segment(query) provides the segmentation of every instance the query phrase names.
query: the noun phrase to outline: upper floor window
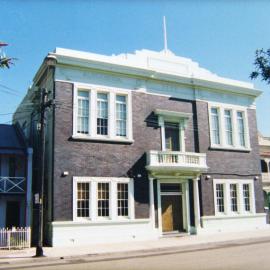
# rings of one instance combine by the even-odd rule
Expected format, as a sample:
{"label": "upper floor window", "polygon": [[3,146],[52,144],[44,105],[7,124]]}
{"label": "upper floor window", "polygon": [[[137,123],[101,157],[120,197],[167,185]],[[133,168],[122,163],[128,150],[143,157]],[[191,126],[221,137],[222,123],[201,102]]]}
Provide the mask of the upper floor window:
{"label": "upper floor window", "polygon": [[232,125],[232,121],[231,110],[224,110],[225,129],[226,135],[226,143],[229,145],[233,145],[233,136]]}
{"label": "upper floor window", "polygon": [[78,95],[77,106],[78,104],[77,111],[77,131],[78,133],[87,134],[89,133],[89,92],[83,91],[78,91]]}
{"label": "upper floor window", "polygon": [[125,137],[127,133],[127,122],[126,124],[127,118],[127,109],[126,96],[120,95],[116,95],[116,135],[119,136]]}
{"label": "upper floor window", "polygon": [[192,113],[181,112],[177,111],[172,111],[160,109],[155,109],[155,114],[158,115],[158,122],[161,129],[161,143],[162,151],[178,151],[185,152],[185,129],[188,124],[188,120],[192,117]]}
{"label": "upper floor window", "polygon": [[132,142],[132,118],[131,92],[124,90],[119,90],[101,87],[92,87],[88,85],[75,85],[74,90],[73,121],[73,138],[110,141],[115,141]]}
{"label": "upper floor window", "polygon": [[247,116],[247,112],[245,108],[233,106],[219,104],[219,105],[214,104],[210,104],[209,109],[209,114],[211,146],[215,148],[223,148],[245,150],[249,150],[250,147],[249,142],[248,123]]}
{"label": "upper floor window", "polygon": [[241,146],[245,147],[245,128],[244,121],[243,112],[239,111],[237,113],[237,120],[238,130],[238,134],[239,142]]}
{"label": "upper floor window", "polygon": [[212,126],[211,128],[212,138],[213,144],[220,144],[220,137],[219,120],[219,116],[218,109],[216,108],[211,108],[211,122]]}
{"label": "upper floor window", "polygon": [[97,96],[97,134],[102,135],[108,135],[108,94],[106,93],[98,93]]}

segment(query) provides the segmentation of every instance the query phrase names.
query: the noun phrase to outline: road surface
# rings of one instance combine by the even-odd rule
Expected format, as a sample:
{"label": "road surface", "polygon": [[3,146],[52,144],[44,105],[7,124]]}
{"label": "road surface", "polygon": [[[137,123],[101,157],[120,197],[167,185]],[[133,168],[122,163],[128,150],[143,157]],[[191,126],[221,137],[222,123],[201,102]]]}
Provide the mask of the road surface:
{"label": "road surface", "polygon": [[121,269],[130,270],[149,270],[153,269],[158,270],[172,270],[176,269],[191,270],[229,270],[233,269],[258,270],[270,270],[270,242],[264,242],[262,243],[257,243],[234,246],[222,247],[205,250],[201,250],[162,255],[144,256],[134,258],[109,260],[98,262],[93,260],[93,256],[90,262],[88,257],[85,257],[76,259],[64,260],[60,264],[48,265],[49,263],[43,262],[43,265],[35,265],[29,266],[23,265],[14,265],[13,268],[7,268],[10,269],[20,269],[59,270],[90,270],[94,269],[99,270],[117,270]]}

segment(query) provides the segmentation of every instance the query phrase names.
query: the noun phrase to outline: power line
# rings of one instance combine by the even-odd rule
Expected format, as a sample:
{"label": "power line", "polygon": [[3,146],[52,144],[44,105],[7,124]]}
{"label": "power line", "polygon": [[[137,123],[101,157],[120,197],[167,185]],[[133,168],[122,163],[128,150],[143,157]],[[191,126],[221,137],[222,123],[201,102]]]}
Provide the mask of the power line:
{"label": "power line", "polygon": [[[2,89],[0,89],[0,91],[10,94],[20,96],[22,96],[22,93],[19,91],[9,87],[5,85],[0,83],[0,86]],[[6,90],[2,90],[4,89],[5,89]]]}

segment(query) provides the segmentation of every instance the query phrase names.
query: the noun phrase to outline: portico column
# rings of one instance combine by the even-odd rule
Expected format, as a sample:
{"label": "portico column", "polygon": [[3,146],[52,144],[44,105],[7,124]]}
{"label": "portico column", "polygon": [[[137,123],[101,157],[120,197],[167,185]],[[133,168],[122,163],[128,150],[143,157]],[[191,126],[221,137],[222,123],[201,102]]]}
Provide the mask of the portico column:
{"label": "portico column", "polygon": [[154,193],[153,182],[153,178],[149,178],[149,197],[150,213],[150,218],[152,226],[152,228],[155,228],[155,216],[154,199]]}
{"label": "portico column", "polygon": [[200,217],[200,208],[199,195],[199,191],[198,184],[199,178],[195,178],[194,180],[193,178],[193,188],[194,206],[194,219],[196,231],[197,230],[201,228]]}
{"label": "portico column", "polygon": [[28,148],[27,151],[27,172],[26,185],[27,189],[26,194],[26,227],[30,227],[31,225],[32,206],[32,160],[33,150],[32,148]]}

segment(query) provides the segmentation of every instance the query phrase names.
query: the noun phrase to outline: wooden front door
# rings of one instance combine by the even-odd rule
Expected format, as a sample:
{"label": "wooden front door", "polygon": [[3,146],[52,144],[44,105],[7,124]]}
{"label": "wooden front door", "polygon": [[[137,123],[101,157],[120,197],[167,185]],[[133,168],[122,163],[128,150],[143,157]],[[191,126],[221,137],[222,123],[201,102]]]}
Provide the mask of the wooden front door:
{"label": "wooden front door", "polygon": [[182,209],[182,200],[180,195],[162,195],[161,198],[162,218],[162,231],[164,232],[181,231],[183,230]]}

